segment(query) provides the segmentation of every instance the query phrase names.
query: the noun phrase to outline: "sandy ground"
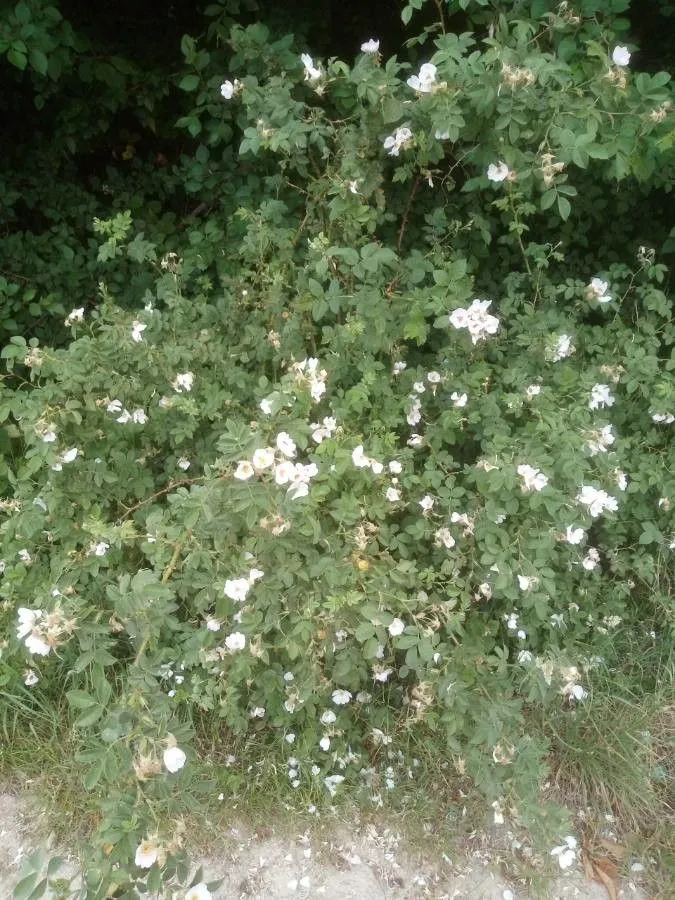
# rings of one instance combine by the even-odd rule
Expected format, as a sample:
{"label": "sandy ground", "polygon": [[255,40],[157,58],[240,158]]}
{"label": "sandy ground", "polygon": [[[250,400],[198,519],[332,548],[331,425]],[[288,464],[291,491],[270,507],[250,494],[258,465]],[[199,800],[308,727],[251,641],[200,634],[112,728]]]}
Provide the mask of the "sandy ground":
{"label": "sandy ground", "polygon": [[[478,838],[472,851],[449,847],[437,860],[410,846],[396,831],[383,825],[355,825],[350,832],[343,825],[325,826],[312,835],[292,832],[287,825],[278,834],[272,822],[269,828],[255,832],[236,826],[215,837],[209,857],[196,861],[203,865],[206,880],[223,878],[222,886],[212,895],[219,900],[268,900],[322,898],[329,900],[409,900],[427,898],[438,900],[549,900],[572,898],[579,900],[607,900],[609,895],[602,885],[584,881],[580,866],[567,871],[547,888],[529,890],[500,876],[494,855],[485,849],[485,843]],[[34,850],[49,852],[47,840],[36,837],[44,832],[40,813],[29,798],[0,792],[0,898],[10,900],[23,861]],[[618,896],[624,900],[647,900],[647,895],[637,884],[625,881]],[[68,873],[77,871],[77,859],[62,852]],[[53,892],[43,895],[54,900]],[[175,897],[183,899],[182,891]]]}

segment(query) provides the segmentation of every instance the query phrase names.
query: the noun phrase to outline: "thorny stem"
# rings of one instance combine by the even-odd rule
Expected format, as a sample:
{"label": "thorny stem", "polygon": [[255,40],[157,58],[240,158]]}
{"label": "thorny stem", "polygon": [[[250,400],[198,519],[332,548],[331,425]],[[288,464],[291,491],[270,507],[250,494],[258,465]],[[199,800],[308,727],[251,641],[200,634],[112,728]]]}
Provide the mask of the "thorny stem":
{"label": "thorny stem", "polygon": [[199,478],[190,479],[186,478],[177,481],[173,481],[150,496],[140,501],[136,504],[130,507],[126,508],[124,513],[118,521],[118,523],[125,520],[138,509],[173,490],[175,488],[186,485],[191,485],[203,479]]}
{"label": "thorny stem", "polygon": [[404,237],[408,219],[414,199],[420,183],[420,177],[416,175],[412,188],[403,216],[398,236],[397,247],[397,251],[400,253]]}
{"label": "thorny stem", "polygon": [[446,34],[446,30],[445,19],[441,0],[434,0],[435,4],[437,8],[440,19],[440,24],[442,34]]}
{"label": "thorny stem", "polygon": [[532,277],[532,270],[528,259],[520,230],[520,223],[517,212],[513,203],[513,199],[510,197],[510,206],[516,228],[514,229],[527,271],[529,276]]}

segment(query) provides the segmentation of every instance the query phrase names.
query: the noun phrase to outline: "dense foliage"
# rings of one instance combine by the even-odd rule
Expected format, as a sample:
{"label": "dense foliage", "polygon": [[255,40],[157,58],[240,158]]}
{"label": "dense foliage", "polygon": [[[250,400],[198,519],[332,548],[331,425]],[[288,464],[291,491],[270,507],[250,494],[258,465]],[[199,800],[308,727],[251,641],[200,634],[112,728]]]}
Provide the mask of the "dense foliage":
{"label": "dense foliage", "polygon": [[[23,0],[5,17],[0,45],[45,129],[29,152],[17,141],[4,195],[2,438],[2,617],[8,636],[0,660],[4,693],[66,700],[87,791],[100,791],[102,816],[82,897],[105,897],[115,884],[126,897],[187,881],[179,817],[199,790],[198,727],[215,718],[224,747],[253,737],[284,763],[289,790],[328,800],[355,787],[379,804],[413,765],[410,747],[422,742],[480,788],[495,811],[528,827],[542,821],[540,790],[546,771],[547,742],[529,724],[541,712],[570,717],[593,700],[594,682],[621,667],[625,648],[668,647],[675,534],[671,512],[675,489],[675,329],[666,262],[673,248],[667,212],[675,163],[672,90],[667,72],[641,72],[623,0],[570,3],[411,2],[401,8],[410,53],[384,54],[368,33],[348,60],[326,55],[234,2],[210,6],[203,35],[181,37],[182,63],[105,57],[52,7]],[[126,119],[114,166],[99,163],[100,138]],[[37,896],[34,872],[20,896]],[[158,136],[149,153],[143,128]],[[83,111],[97,97],[97,119]]]}

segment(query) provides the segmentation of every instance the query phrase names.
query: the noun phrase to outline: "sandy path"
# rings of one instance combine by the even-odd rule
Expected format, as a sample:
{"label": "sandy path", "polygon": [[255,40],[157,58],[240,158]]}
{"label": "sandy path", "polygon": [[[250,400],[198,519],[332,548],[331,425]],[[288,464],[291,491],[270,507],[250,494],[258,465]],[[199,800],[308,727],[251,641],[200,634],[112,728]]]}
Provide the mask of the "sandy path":
{"label": "sandy path", "polygon": [[[417,897],[444,900],[553,900],[567,898],[582,900],[608,900],[607,891],[598,884],[585,882],[579,868],[566,873],[549,886],[545,893],[540,889],[533,893],[521,885],[507,881],[499,875],[498,862],[483,848],[470,853],[449,847],[440,859],[433,859],[407,845],[397,832],[384,826],[363,825],[350,832],[342,826],[327,826],[312,835],[292,832],[285,826],[283,835],[276,833],[273,823],[264,833],[234,827],[215,837],[210,856],[201,860],[207,878],[224,878],[223,884],[213,895],[218,900],[280,900],[284,898],[340,900],[412,900]],[[24,858],[37,849],[47,850],[37,837],[42,830],[40,815],[26,799],[10,793],[0,793],[0,898],[9,900]],[[647,895],[633,882],[624,882],[619,897],[623,900],[647,900]],[[67,865],[71,873],[77,870],[76,860],[71,857]],[[53,900],[54,894],[43,895]]]}

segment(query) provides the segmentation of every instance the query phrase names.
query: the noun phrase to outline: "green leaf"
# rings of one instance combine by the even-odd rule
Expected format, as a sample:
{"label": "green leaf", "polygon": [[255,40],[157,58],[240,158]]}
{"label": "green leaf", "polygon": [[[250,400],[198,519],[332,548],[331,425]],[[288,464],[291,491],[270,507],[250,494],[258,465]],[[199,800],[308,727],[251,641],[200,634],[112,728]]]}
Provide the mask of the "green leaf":
{"label": "green leaf", "polygon": [[99,781],[102,776],[105,763],[105,759],[102,759],[93,766],[86,774],[83,779],[83,785],[87,791],[91,791]]}
{"label": "green leaf", "polygon": [[14,888],[13,893],[13,900],[28,900],[35,887],[38,876],[38,872],[32,872],[19,881]]}
{"label": "green leaf", "polygon": [[39,898],[43,897],[48,887],[48,878],[43,878],[36,886],[30,895],[28,900],[39,900]]}
{"label": "green leaf", "polygon": [[101,717],[104,711],[103,707],[97,704],[97,705],[83,712],[73,723],[73,728],[86,728],[98,721]]}
{"label": "green leaf", "polygon": [[27,58],[25,54],[13,48],[10,48],[7,54],[7,58],[10,63],[21,70],[25,69],[27,62]]}
{"label": "green leaf", "polygon": [[197,89],[200,83],[200,78],[197,74],[193,73],[184,76],[179,83],[178,87],[183,91],[190,92]]}
{"label": "green leaf", "polygon": [[557,195],[555,189],[550,189],[545,192],[542,196],[540,202],[540,207],[543,211],[551,207],[555,201]]}
{"label": "green leaf", "polygon": [[86,691],[76,689],[69,691],[66,695],[71,706],[76,709],[87,709],[97,704],[96,699]]}
{"label": "green leaf", "polygon": [[32,68],[40,74],[44,76],[47,72],[48,66],[48,61],[47,57],[41,49],[34,48],[29,51],[29,60]]}
{"label": "green leaf", "polygon": [[63,863],[63,859],[58,856],[53,856],[49,861],[47,867],[46,874],[51,877],[60,869]]}
{"label": "green leaf", "polygon": [[30,9],[26,3],[21,0],[14,9],[14,14],[18,22],[19,22],[23,25],[27,25],[31,19],[31,13]]}
{"label": "green leaf", "polygon": [[566,197],[559,195],[557,203],[558,207],[558,211],[564,222],[568,219],[571,212],[571,206],[570,202]]}

